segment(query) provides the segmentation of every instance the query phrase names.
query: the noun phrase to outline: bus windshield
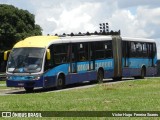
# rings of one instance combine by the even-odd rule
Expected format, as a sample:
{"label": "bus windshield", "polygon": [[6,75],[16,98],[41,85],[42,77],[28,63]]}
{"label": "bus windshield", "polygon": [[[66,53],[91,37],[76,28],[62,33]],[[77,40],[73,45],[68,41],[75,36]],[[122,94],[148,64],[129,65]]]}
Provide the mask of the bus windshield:
{"label": "bus windshield", "polygon": [[45,49],[43,48],[14,48],[10,54],[9,61],[8,59],[7,71],[13,73],[33,73],[40,72],[42,68],[43,57],[44,55]]}

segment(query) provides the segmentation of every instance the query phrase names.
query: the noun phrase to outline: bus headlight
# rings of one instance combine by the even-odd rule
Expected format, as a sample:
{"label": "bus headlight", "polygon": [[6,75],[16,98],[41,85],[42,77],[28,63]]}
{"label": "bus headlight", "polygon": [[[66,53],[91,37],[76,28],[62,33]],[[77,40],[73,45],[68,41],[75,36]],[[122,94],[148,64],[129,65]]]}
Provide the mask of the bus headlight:
{"label": "bus headlight", "polygon": [[11,76],[7,76],[6,79],[9,80],[13,78]]}
{"label": "bus headlight", "polygon": [[35,80],[39,80],[40,78],[40,76],[36,76],[32,79]]}

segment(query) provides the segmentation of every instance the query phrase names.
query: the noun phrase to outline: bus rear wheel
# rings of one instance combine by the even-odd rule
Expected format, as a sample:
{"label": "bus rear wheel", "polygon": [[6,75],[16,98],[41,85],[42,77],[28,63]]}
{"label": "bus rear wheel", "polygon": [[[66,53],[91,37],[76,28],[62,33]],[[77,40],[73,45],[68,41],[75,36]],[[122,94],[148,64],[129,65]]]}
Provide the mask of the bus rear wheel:
{"label": "bus rear wheel", "polygon": [[56,89],[60,90],[58,89],[63,89],[64,87],[64,77],[63,76],[59,76],[57,82],[57,83]]}
{"label": "bus rear wheel", "polygon": [[144,72],[146,72],[144,67],[143,69],[142,67],[141,72],[141,74],[140,79],[144,79],[146,73]]}
{"label": "bus rear wheel", "polygon": [[144,79],[144,78],[146,75],[146,71],[145,67],[142,67],[140,76],[136,76],[133,78],[138,79]]}
{"label": "bus rear wheel", "polygon": [[98,83],[102,83],[103,81],[104,76],[104,72],[101,70],[99,70],[97,74],[97,81]]}
{"label": "bus rear wheel", "polygon": [[23,88],[27,91],[25,92],[31,93],[29,92],[33,92],[34,87],[25,87]]}

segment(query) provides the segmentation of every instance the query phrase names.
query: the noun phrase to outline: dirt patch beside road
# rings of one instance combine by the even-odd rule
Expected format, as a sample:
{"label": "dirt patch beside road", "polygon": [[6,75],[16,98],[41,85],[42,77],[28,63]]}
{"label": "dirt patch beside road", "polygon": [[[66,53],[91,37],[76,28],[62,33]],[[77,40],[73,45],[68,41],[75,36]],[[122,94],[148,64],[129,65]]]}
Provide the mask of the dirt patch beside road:
{"label": "dirt patch beside road", "polygon": [[24,89],[22,88],[9,88],[7,89],[0,89],[0,95],[3,95],[12,94],[16,92],[24,92]]}

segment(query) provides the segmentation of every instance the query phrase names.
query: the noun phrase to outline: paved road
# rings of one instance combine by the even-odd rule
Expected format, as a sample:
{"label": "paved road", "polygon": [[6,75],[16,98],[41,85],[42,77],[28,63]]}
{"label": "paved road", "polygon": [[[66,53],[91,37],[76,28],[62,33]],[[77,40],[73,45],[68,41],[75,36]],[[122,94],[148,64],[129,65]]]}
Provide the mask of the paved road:
{"label": "paved road", "polygon": [[[92,84],[89,82],[85,82],[80,84],[69,85],[64,89],[60,90],[56,90],[55,88],[46,89],[38,88],[33,91],[33,93],[39,93],[43,92],[44,93],[55,92],[66,91],[74,89],[81,89],[86,88],[93,87],[98,84]],[[22,88],[10,88],[6,89],[0,89],[0,95],[10,95],[23,94],[27,92]],[[124,79],[121,81],[112,81],[112,79],[105,79],[103,84],[113,84],[121,82],[125,82],[127,80],[135,80],[132,78],[126,78],[128,79]],[[1,86],[5,86],[5,84],[1,84]]]}
{"label": "paved road", "polygon": [[[85,83],[70,85],[66,86],[66,88],[61,90],[57,90],[54,88],[47,89],[39,88],[36,89],[32,92],[35,93],[43,93],[41,92],[45,93],[54,92],[66,91],[74,89],[81,89],[86,88],[93,87],[98,84],[92,84],[89,82],[85,82]],[[6,90],[0,89],[0,95],[10,95],[23,94],[25,93],[26,95],[26,91],[22,88],[14,88],[10,89],[4,89]],[[120,82],[124,82],[130,80],[136,80],[132,78],[123,78],[123,80],[121,81],[114,81],[111,79],[105,79],[103,84],[115,84]],[[6,84],[1,84],[1,86],[3,86]],[[156,78],[160,78],[160,77],[154,77]],[[147,78],[149,78],[148,76]],[[154,78],[153,76],[152,78]]]}

